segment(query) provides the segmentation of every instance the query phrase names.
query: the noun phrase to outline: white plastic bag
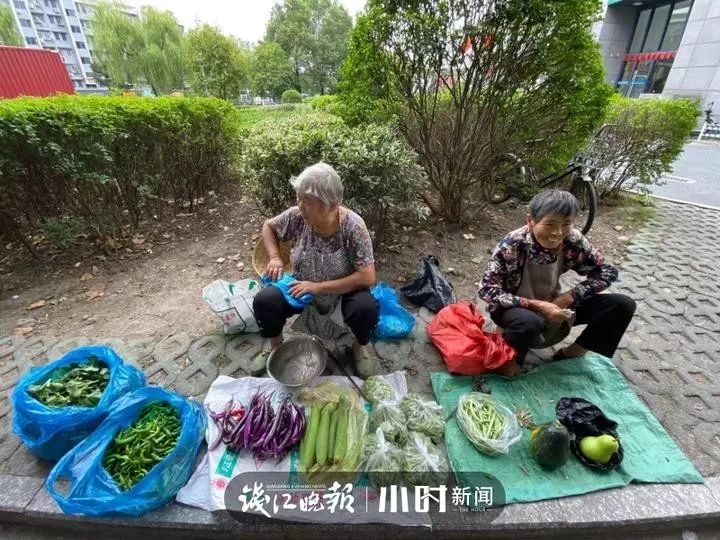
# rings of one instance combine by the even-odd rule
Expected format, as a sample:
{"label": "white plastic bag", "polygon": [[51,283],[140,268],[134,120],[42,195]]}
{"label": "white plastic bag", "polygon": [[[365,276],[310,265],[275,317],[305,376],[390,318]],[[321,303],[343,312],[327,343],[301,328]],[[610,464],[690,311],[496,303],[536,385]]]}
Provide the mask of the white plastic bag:
{"label": "white plastic bag", "polygon": [[202,294],[203,299],[224,323],[224,333],[228,334],[235,333],[251,333],[259,331],[252,307],[254,297],[261,289],[260,283],[250,279],[245,279],[235,282],[228,282],[224,280],[217,280],[204,287]]}

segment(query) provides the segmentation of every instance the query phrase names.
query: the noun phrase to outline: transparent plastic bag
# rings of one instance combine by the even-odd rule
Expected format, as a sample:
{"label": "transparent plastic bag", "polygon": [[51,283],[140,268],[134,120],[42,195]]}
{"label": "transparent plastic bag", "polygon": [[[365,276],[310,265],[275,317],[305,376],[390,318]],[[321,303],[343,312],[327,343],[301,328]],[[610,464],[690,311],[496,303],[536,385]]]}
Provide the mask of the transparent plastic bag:
{"label": "transparent plastic bag", "polygon": [[369,479],[373,486],[377,488],[384,486],[399,485],[402,479],[402,473],[403,455],[402,450],[387,440],[382,430],[378,428],[366,436],[364,441],[363,452],[365,464],[365,469],[368,474]]}
{"label": "transparent plastic bag", "polygon": [[406,418],[408,430],[414,431],[425,434],[435,441],[440,440],[443,436],[445,424],[442,406],[434,401],[424,400],[419,394],[409,393],[400,401],[400,408],[404,413]]}
{"label": "transparent plastic bag", "polygon": [[[480,451],[491,456],[508,453],[510,447],[522,438],[522,430],[513,412],[507,407],[488,394],[477,392],[470,392],[460,397],[456,414],[458,425],[470,442]],[[492,419],[484,422],[480,421],[488,407],[494,409],[498,415],[486,415]],[[493,417],[495,418],[496,434],[490,435],[493,425]],[[484,433],[482,426],[486,428]]]}
{"label": "transparent plastic bag", "polygon": [[422,433],[411,432],[408,443],[403,450],[404,456],[404,462],[403,467],[405,480],[407,485],[439,486],[447,484],[450,468],[448,462],[440,449],[432,443],[431,439]]}
{"label": "transparent plastic bag", "polygon": [[379,428],[383,433],[385,438],[389,441],[402,446],[408,441],[407,419],[396,401],[381,401],[374,406],[369,418],[369,423],[370,431],[374,432]]}
{"label": "transparent plastic bag", "polygon": [[397,397],[393,387],[384,377],[375,375],[367,378],[363,384],[362,388],[363,392],[370,402],[374,404],[384,401],[393,400]]}

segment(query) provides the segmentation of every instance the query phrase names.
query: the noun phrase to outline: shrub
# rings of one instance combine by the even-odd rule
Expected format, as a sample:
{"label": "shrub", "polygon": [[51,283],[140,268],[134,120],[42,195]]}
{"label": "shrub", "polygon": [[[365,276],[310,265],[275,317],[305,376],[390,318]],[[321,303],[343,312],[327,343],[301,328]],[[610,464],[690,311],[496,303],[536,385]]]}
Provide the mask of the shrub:
{"label": "shrub", "polygon": [[651,185],[659,182],[662,174],[671,170],[672,163],[679,154],[696,123],[696,118],[700,112],[696,103],[686,99],[631,99],[615,95],[612,99],[605,122],[613,126],[604,138],[601,149],[604,156],[603,163],[609,164],[608,168],[600,174],[597,183],[598,190],[601,196],[615,195],[622,189],[633,189],[646,194]]}
{"label": "shrub", "polygon": [[241,169],[248,188],[266,211],[276,214],[295,204],[295,194],[289,182],[290,177],[298,174],[306,167],[319,161],[324,161],[335,167],[345,186],[345,204],[363,216],[369,226],[379,232],[393,211],[412,207],[417,194],[425,188],[425,176],[417,161],[417,155],[386,126],[371,125],[354,128],[346,126],[340,118],[322,113],[313,113],[302,116],[260,123],[249,130],[241,156]]}
{"label": "shrub", "polygon": [[82,219],[71,217],[67,217],[57,218],[51,217],[42,222],[40,226],[48,240],[57,248],[64,249],[75,245],[77,236],[85,231],[86,227]]}
{"label": "shrub", "polygon": [[289,89],[284,91],[281,97],[281,103],[286,104],[296,104],[302,102],[302,96],[297,90],[293,89]]}
{"label": "shrub", "polygon": [[307,101],[314,111],[326,112],[332,114],[337,114],[338,106],[338,96],[334,94],[328,94],[326,95],[321,95],[310,98]]}
{"label": "shrub", "polygon": [[21,236],[42,222],[53,223],[52,218],[65,217],[79,219],[98,234],[118,234],[126,223],[136,226],[145,212],[159,213],[169,203],[189,203],[228,180],[237,144],[237,127],[234,118],[235,109],[227,102],[210,98],[161,98],[60,96],[49,98],[24,98],[0,102],[0,215],[6,232],[15,237]]}

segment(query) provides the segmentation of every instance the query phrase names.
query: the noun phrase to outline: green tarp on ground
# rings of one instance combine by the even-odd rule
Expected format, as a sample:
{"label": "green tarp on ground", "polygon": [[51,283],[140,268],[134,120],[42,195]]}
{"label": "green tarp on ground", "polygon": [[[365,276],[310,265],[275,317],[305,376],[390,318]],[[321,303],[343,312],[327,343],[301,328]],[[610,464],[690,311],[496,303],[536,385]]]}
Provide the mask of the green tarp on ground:
{"label": "green tarp on ground", "polygon": [[[509,453],[495,457],[486,456],[475,449],[460,430],[453,415],[447,422],[445,433],[448,455],[459,486],[472,485],[468,471],[483,472],[495,476],[505,489],[506,503],[527,502],[580,494],[626,485],[631,482],[664,483],[703,483],[703,478],[643,402],[630,388],[622,375],[610,360],[600,355],[590,353],[583,357],[547,364],[515,379],[492,375],[485,376],[485,380],[494,398],[514,409],[526,408],[531,411],[536,425],[554,420],[556,402],[563,397],[581,397],[597,405],[610,418],[618,423],[618,434],[624,449],[624,459],[620,466],[611,472],[599,472],[585,467],[573,455],[562,468],[549,472],[539,467],[528,451],[529,430],[524,430],[523,438],[510,449]],[[450,375],[444,372],[430,373],[435,396],[447,415],[453,412],[461,395],[472,390],[476,378]]]}

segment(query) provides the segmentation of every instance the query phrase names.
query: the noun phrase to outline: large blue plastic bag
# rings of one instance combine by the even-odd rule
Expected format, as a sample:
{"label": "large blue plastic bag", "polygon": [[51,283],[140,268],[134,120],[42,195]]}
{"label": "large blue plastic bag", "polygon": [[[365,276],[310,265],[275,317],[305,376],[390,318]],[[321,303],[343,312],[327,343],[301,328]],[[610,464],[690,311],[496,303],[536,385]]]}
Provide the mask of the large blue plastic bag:
{"label": "large blue plastic bag", "polygon": [[[58,360],[45,365],[33,368],[19,380],[12,394],[13,420],[13,430],[27,447],[32,454],[42,459],[56,461],[93,431],[107,415],[110,407],[121,396],[146,385],[146,378],[143,372],[123,361],[112,348],[101,346],[85,346],[74,349]],[[81,406],[51,407],[43,404],[28,393],[28,387],[46,381],[54,370],[75,363],[85,364],[92,355],[109,367],[109,378],[108,383],[97,405],[93,408]]]}
{"label": "large blue plastic bag", "polygon": [[412,332],[415,324],[415,317],[409,312],[399,303],[396,291],[390,286],[381,282],[374,287],[371,292],[378,302],[380,310],[379,322],[374,331],[374,338],[378,340],[395,339],[404,338]]}
{"label": "large blue plastic bag", "polygon": [[[196,457],[204,437],[206,426],[206,415],[200,404],[177,394],[158,387],[145,387],[125,396],[118,400],[103,423],[87,438],[65,455],[50,472],[45,484],[46,488],[65,513],[98,516],[125,515],[138,516],[155,509],[169,502],[188,481],[195,465]],[[166,402],[177,409],[181,422],[181,428],[176,447],[143,478],[127,491],[123,491],[103,466],[104,453],[118,432],[132,425],[137,420],[143,408],[154,402]],[[70,482],[69,489],[61,494],[54,485],[59,478],[67,478]]]}

